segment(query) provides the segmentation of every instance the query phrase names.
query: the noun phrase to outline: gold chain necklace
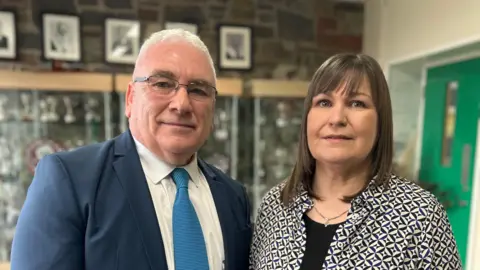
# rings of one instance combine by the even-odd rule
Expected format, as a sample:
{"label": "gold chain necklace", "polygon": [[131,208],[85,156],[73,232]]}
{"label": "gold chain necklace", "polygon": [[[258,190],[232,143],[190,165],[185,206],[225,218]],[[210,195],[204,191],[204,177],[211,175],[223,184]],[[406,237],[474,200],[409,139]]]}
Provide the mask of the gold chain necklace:
{"label": "gold chain necklace", "polygon": [[342,216],[349,211],[350,208],[349,208],[337,216],[329,218],[326,217],[322,214],[320,212],[316,207],[315,202],[313,206],[313,207],[316,212],[325,220],[325,222],[324,224],[326,228],[328,226],[330,221],[333,220],[334,220]]}

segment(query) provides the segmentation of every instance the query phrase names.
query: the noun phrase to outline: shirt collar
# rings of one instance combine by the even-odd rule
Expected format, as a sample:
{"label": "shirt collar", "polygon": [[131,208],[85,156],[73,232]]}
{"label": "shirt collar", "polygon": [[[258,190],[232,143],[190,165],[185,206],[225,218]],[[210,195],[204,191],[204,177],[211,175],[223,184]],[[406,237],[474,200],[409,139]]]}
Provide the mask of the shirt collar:
{"label": "shirt collar", "polygon": [[[177,167],[171,165],[165,162],[160,159],[152,152],[141,143],[137,139],[133,138],[141,161],[144,172],[148,177],[152,183],[157,184],[166,179],[170,179],[170,175],[173,170]],[[196,185],[200,184],[200,169],[198,166],[197,155],[195,152],[193,159],[189,163],[184,166],[180,166],[183,168],[189,173],[190,178],[193,182]]]}

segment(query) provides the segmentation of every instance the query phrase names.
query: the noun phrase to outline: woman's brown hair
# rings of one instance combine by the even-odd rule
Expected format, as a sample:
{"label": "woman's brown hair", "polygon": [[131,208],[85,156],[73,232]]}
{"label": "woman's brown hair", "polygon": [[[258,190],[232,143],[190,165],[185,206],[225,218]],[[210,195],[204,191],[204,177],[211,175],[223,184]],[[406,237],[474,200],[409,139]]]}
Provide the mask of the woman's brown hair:
{"label": "woman's brown hair", "polygon": [[[282,191],[282,201],[287,206],[296,195],[300,187],[306,190],[311,197],[318,198],[313,191],[313,181],[315,172],[316,162],[309,149],[307,141],[307,117],[312,105],[312,99],[319,94],[333,92],[340,88],[348,95],[354,94],[366,78],[370,86],[372,97],[377,113],[378,118],[377,137],[370,154],[371,165],[370,170],[370,179],[374,178],[377,185],[386,184],[391,174],[393,159],[393,130],[392,109],[388,86],[382,70],[377,61],[368,55],[344,53],[332,56],[321,65],[315,73],[310,83],[305,101],[298,147],[297,160],[293,170]],[[344,197],[344,201],[350,201],[364,190]],[[368,185],[369,181],[366,181],[364,188]]]}

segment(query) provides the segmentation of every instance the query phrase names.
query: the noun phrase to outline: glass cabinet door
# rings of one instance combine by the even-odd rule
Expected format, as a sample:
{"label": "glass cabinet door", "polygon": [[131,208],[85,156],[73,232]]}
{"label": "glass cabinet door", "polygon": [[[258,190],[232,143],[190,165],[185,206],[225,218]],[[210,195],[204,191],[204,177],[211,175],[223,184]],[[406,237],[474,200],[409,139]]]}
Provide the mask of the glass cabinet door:
{"label": "glass cabinet door", "polygon": [[262,198],[267,191],[287,178],[290,174],[296,161],[297,153],[297,148],[303,111],[304,98],[286,98],[264,97],[257,97],[254,101],[254,162],[253,189],[253,199],[255,210],[259,207]]}
{"label": "glass cabinet door", "polygon": [[30,90],[1,90],[0,95],[0,236],[0,261],[9,261],[11,245],[18,216],[23,205],[27,190],[32,180],[35,168],[39,160],[45,155],[60,151],[68,151],[80,146],[102,141],[111,138],[110,93],[104,92],[42,91]]}
{"label": "glass cabinet door", "polygon": [[238,97],[219,96],[216,100],[216,105],[214,119],[214,127],[210,137],[200,150],[198,156],[230,176],[235,179],[237,177],[238,151],[237,147],[238,143]]}

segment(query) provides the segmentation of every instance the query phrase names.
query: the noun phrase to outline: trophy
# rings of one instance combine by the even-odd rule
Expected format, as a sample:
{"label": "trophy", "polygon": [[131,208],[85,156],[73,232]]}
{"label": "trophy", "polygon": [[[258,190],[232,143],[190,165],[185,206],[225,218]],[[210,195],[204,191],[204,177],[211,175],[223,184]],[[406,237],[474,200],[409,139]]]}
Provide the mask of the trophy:
{"label": "trophy", "polygon": [[49,120],[48,105],[46,100],[45,99],[41,99],[39,102],[40,117],[39,117],[41,122],[48,122]]}
{"label": "trophy", "polygon": [[71,98],[68,96],[64,96],[63,99],[66,110],[66,112],[64,118],[65,123],[70,124],[74,122],[75,122],[76,118],[73,112],[73,106]]}
{"label": "trophy", "polygon": [[220,141],[224,141],[228,139],[228,117],[227,113],[223,110],[219,110],[218,116],[214,118],[216,123],[215,126],[217,126],[217,127],[214,134],[216,139]]}
{"label": "trophy", "polygon": [[11,175],[13,172],[13,162],[12,151],[6,138],[4,137],[0,137],[0,175],[7,176],[7,175]]}
{"label": "trophy", "polygon": [[32,97],[30,93],[21,93],[20,96],[21,103],[22,105],[21,116],[22,120],[27,121],[31,121],[33,118]]}
{"label": "trophy", "polygon": [[7,104],[8,99],[5,95],[1,95],[0,98],[0,121],[4,121],[7,120],[6,104]]}
{"label": "trophy", "polygon": [[275,160],[273,165],[271,168],[273,172],[274,179],[276,180],[280,180],[286,176],[290,167],[288,163],[288,151],[287,149],[282,147],[277,147],[274,152]]}
{"label": "trophy", "polygon": [[85,118],[86,122],[97,122],[101,121],[101,117],[97,111],[99,108],[99,102],[97,99],[90,97],[89,97],[85,105],[85,109],[86,113],[85,114]]}
{"label": "trophy", "polygon": [[277,119],[276,118],[276,123],[277,127],[282,128],[286,127],[287,126],[289,121],[288,116],[288,112],[287,114],[288,109],[288,105],[284,102],[279,102],[277,106],[278,114],[279,115]]}
{"label": "trophy", "polygon": [[57,112],[57,108],[58,102],[57,98],[56,98],[52,96],[48,96],[46,100],[48,105],[48,121],[52,122],[56,122],[59,120],[59,116]]}

